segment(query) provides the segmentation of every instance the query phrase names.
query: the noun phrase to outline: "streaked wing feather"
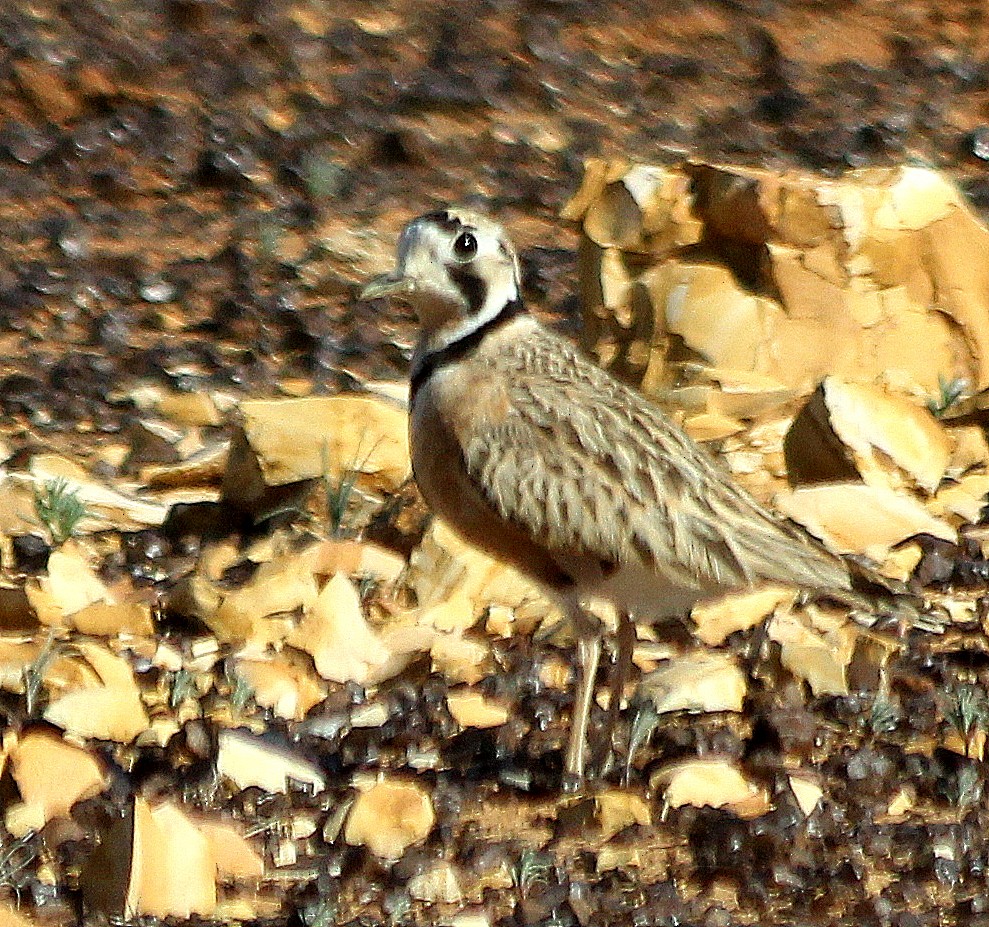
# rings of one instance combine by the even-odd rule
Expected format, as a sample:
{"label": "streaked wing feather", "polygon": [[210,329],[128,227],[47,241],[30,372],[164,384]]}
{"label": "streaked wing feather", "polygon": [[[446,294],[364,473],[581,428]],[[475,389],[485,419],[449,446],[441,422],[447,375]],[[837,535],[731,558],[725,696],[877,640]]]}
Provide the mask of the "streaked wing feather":
{"label": "streaked wing feather", "polygon": [[489,431],[475,436],[465,447],[465,461],[472,479],[502,516],[524,527],[534,538],[552,549],[579,550],[605,563],[658,565],[687,587],[738,587],[762,580],[786,582],[813,588],[848,588],[846,567],[772,516],[742,490],[657,407],[578,354],[568,342],[542,330],[536,338],[513,346],[509,416]]}

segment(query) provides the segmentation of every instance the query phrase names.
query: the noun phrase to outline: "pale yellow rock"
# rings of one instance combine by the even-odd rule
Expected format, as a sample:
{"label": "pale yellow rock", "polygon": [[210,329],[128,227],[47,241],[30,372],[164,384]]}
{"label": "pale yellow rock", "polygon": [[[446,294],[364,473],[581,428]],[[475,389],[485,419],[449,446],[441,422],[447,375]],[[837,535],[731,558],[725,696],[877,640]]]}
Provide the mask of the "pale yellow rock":
{"label": "pale yellow rock", "polygon": [[326,697],[326,686],[312,671],[310,666],[287,651],[275,654],[267,653],[258,658],[245,657],[237,659],[234,665],[236,673],[252,691],[255,702],[262,707],[271,709],[276,716],[289,720],[301,721],[309,710]]}
{"label": "pale yellow rock", "polygon": [[725,452],[724,458],[731,473],[737,475],[749,476],[757,474],[765,468],[766,460],[759,451],[739,449]]}
{"label": "pale yellow rock", "polygon": [[408,882],[406,886],[410,896],[415,899],[430,904],[441,903],[452,904],[459,903],[464,897],[456,867],[447,860],[438,860],[423,871],[413,876]]}
{"label": "pale yellow rock", "polygon": [[420,610],[418,621],[422,624],[428,625],[442,632],[463,632],[474,626],[478,621],[477,611],[474,604],[463,591],[456,591],[449,599],[429,606]]}
{"label": "pale yellow rock", "polygon": [[461,727],[486,728],[499,726],[507,722],[510,715],[508,706],[501,701],[490,698],[475,690],[462,689],[449,691],[447,698],[448,708],[453,717]]}
{"label": "pale yellow rock", "polygon": [[956,540],[956,532],[948,523],[931,515],[918,501],[885,487],[850,484],[822,484],[804,487],[778,495],[774,503],[777,509],[802,525],[836,554],[863,554],[881,563],[895,545],[916,534],[927,533],[951,541]]}
{"label": "pale yellow rock", "polygon": [[4,818],[5,825],[13,836],[20,836],[39,831],[43,828],[46,822],[43,809],[39,806],[20,803],[16,803],[7,809]]}
{"label": "pale yellow rock", "polygon": [[85,506],[88,514],[77,526],[78,533],[106,530],[110,525],[123,529],[141,526],[160,526],[169,513],[169,506],[140,497],[134,487],[121,484],[119,490],[97,480],[74,461],[52,454],[40,454],[31,458],[27,477],[36,490],[43,491],[47,483],[62,480]]}
{"label": "pale yellow rock", "polygon": [[149,604],[133,601],[123,602],[96,602],[74,613],[69,620],[69,624],[81,633],[96,636],[114,636],[125,635],[150,637],[154,632],[154,623]]}
{"label": "pale yellow rock", "polygon": [[216,862],[209,842],[197,823],[177,805],[168,801],[152,805],[139,795],[134,799],[130,812],[101,835],[102,839],[83,867],[80,881],[87,907],[108,917],[131,920],[141,917],[170,918],[183,921],[193,916],[211,917],[216,909]]}
{"label": "pale yellow rock", "polygon": [[16,822],[30,823],[29,829],[38,829],[55,818],[67,816],[71,808],[76,802],[99,793],[107,784],[107,773],[103,763],[86,749],[67,743],[57,734],[49,730],[37,729],[28,731],[8,749],[8,760],[21,801],[6,808],[6,826],[13,836],[20,837],[27,833]]}
{"label": "pale yellow rock", "polygon": [[604,308],[614,314],[620,325],[626,328],[631,327],[631,301],[633,280],[623,260],[621,252],[616,249],[605,249],[601,259],[601,295]]}
{"label": "pale yellow rock", "polygon": [[223,417],[209,393],[203,392],[170,392],[163,395],[158,402],[157,410],[163,417],[181,426],[216,426],[222,424]]}
{"label": "pale yellow rock", "polygon": [[975,759],[981,762],[984,758],[987,739],[986,731],[974,725],[966,735],[954,728],[948,730],[941,736],[941,746],[946,749],[965,757]]}
{"label": "pale yellow rock", "polygon": [[551,655],[544,659],[539,668],[539,679],[543,685],[550,689],[561,691],[569,687],[574,682],[574,669],[570,662],[562,658]]}
{"label": "pale yellow rock", "polygon": [[947,599],[941,603],[948,613],[951,619],[952,623],[961,624],[967,624],[973,621],[975,617],[976,607],[976,603],[969,601],[962,601],[955,599]]}
{"label": "pale yellow rock", "polygon": [[888,229],[917,231],[947,217],[963,206],[958,189],[943,176],[928,169],[903,165],[888,190],[887,198],[876,212],[873,221],[878,229]]}
{"label": "pale yellow rock", "polygon": [[[513,888],[517,883],[516,875],[517,869],[503,859],[492,862],[485,861],[484,865],[480,867],[472,883],[473,891],[482,892],[488,889],[496,891]],[[506,831],[505,836],[509,836]]]}
{"label": "pale yellow rock", "polygon": [[205,634],[189,638],[189,648],[192,659],[190,668],[204,671],[210,669],[220,656],[220,648],[217,638],[212,635]]}
{"label": "pale yellow rock", "polygon": [[726,653],[699,650],[678,655],[662,664],[640,682],[640,691],[651,699],[657,712],[661,714],[674,711],[707,712],[728,711],[741,712],[747,692],[746,678],[733,655]]}
{"label": "pale yellow rock", "polygon": [[309,786],[316,791],[322,791],[325,787],[325,778],[316,766],[259,738],[238,730],[224,730],[219,733],[216,764],[218,774],[228,779],[239,789],[257,786],[269,792],[288,792],[291,782],[298,782]]}
{"label": "pale yellow rock", "polygon": [[[841,347],[853,344],[855,322],[847,315],[834,315],[828,318],[810,317],[789,318],[778,306],[767,300],[759,305],[766,320],[764,324],[767,332],[759,348],[766,360],[759,371],[772,376],[801,393],[809,392],[825,373],[836,371],[842,374],[856,369],[857,362],[850,347]],[[827,340],[821,338],[822,329],[828,331]]]}
{"label": "pale yellow rock", "polygon": [[872,371],[872,380],[895,385],[905,382],[910,384],[912,393],[917,388],[931,395],[937,389],[936,371],[949,371],[954,375],[970,374],[976,363],[970,348],[963,348],[958,342],[955,328],[947,317],[940,312],[931,311],[904,287],[893,287],[874,294],[863,292],[862,296],[867,299],[871,296],[879,300],[880,320],[866,329],[869,335],[861,353],[869,352],[858,370],[853,366],[834,371],[844,378],[864,380],[864,371]]}
{"label": "pale yellow rock", "polygon": [[982,428],[976,425],[954,426],[949,429],[949,436],[952,441],[952,448],[949,470],[952,476],[957,476],[973,467],[989,465],[989,443]]}
{"label": "pale yellow rock", "polygon": [[338,540],[327,540],[320,543],[314,562],[314,570],[327,576],[340,571],[352,576],[369,576],[387,583],[395,583],[407,567],[407,563],[404,557],[379,545],[362,541]]}
{"label": "pale yellow rock", "polygon": [[377,398],[357,395],[276,400],[246,400],[239,405],[246,439],[257,456],[266,484],[274,486],[301,480],[326,477],[337,482],[345,471],[356,471],[365,475],[372,484],[384,489],[396,489],[411,473],[405,412],[391,403]]}
{"label": "pale yellow rock", "polygon": [[278,629],[272,630],[268,619],[275,615],[292,613],[299,609],[310,609],[314,604],[318,595],[316,580],[313,574],[311,559],[296,555],[286,555],[261,564],[247,583],[223,596],[214,612],[201,615],[201,619],[222,642],[250,640],[273,641],[281,635]]}
{"label": "pale yellow rock", "polygon": [[642,853],[636,845],[615,844],[605,844],[596,853],[595,868],[597,873],[604,873],[620,869],[640,869],[642,865]]}
{"label": "pale yellow rock", "polygon": [[17,909],[16,903],[12,902],[0,902],[0,927],[36,927],[37,919],[28,916]]}
{"label": "pale yellow rock", "polygon": [[197,562],[197,573],[212,582],[220,580],[226,571],[241,561],[242,555],[236,540],[230,539],[208,544],[204,546]]}
{"label": "pale yellow rock", "polygon": [[[709,363],[757,371],[806,393],[827,373],[860,383],[884,383],[898,390],[933,393],[940,377],[966,377],[979,389],[989,382],[989,268],[983,258],[989,247],[989,234],[945,175],[912,166],[851,172],[840,179],[693,162],[678,169],[614,161],[588,163],[587,180],[563,214],[583,223],[580,269],[588,346],[607,366],[651,391],[670,381],[660,374],[672,332]],[[602,265],[615,260],[615,250],[634,268],[651,261],[638,280],[650,294],[655,325],[635,301],[604,299],[614,275]],[[734,248],[759,248],[768,258],[761,267],[750,267],[756,285],[741,286],[718,261],[719,241],[729,256]],[[699,270],[688,244],[705,239],[713,244],[705,270]],[[633,357],[645,339],[647,358]],[[633,336],[639,329],[656,337]]]}
{"label": "pale yellow rock", "polygon": [[[255,539],[243,552],[244,558],[258,564],[268,563],[289,553],[286,533],[279,531],[265,533]],[[314,569],[314,564],[318,557],[316,544],[296,553],[298,561],[304,563],[311,573]]]}
{"label": "pale yellow rock", "polygon": [[313,836],[319,828],[322,816],[315,811],[299,811],[292,815],[289,831],[289,836],[294,840],[306,840]]}
{"label": "pale yellow rock", "polygon": [[272,863],[275,868],[283,868],[295,866],[297,864],[299,856],[298,848],[294,840],[287,837],[281,837],[277,842],[272,852]]}
{"label": "pale yellow rock", "polygon": [[689,417],[684,420],[684,427],[688,434],[697,442],[720,440],[735,434],[743,430],[744,426],[738,419],[714,412],[707,412]]}
{"label": "pale yellow rock", "polygon": [[754,627],[770,615],[776,607],[793,599],[794,591],[791,587],[769,586],[753,590],[748,590],[719,597],[713,600],[697,603],[691,612],[691,617],[696,627],[696,635],[702,642],[711,646],[719,646],[734,632]]}
{"label": "pale yellow rock", "polygon": [[39,614],[39,619],[48,624],[60,624],[75,613],[97,602],[112,602],[112,597],[107,586],[100,580],[83,550],[70,540],[52,553],[49,558],[47,574],[40,577],[37,586],[29,584],[27,588],[29,598]]}
{"label": "pale yellow rock", "polygon": [[898,547],[890,552],[884,560],[881,568],[883,575],[905,582],[909,580],[923,556],[923,550],[917,542],[909,542]]}
{"label": "pale yellow rock", "polygon": [[314,389],[314,381],[310,378],[285,377],[287,378],[280,378],[276,383],[278,391],[288,397],[295,398],[302,398],[311,395]]}
{"label": "pale yellow rock", "polygon": [[180,731],[182,726],[179,720],[179,714],[172,717],[165,717],[159,716],[152,718],[149,727],[136,738],[134,743],[139,748],[154,746],[164,748],[172,738]]}
{"label": "pale yellow rock", "polygon": [[152,659],[153,665],[168,672],[177,672],[182,669],[183,663],[183,657],[181,648],[169,641],[162,640],[157,642]]}
{"label": "pale yellow rock", "polygon": [[435,635],[431,629],[414,624],[386,629],[380,632],[372,628],[363,615],[356,586],[343,574],[338,572],[326,584],[313,605],[288,637],[288,643],[312,655],[318,672],[325,679],[339,683],[351,681],[365,685],[378,683],[395,675],[405,667],[415,653],[428,650]]}
{"label": "pale yellow rock", "polygon": [[42,647],[41,643],[30,636],[11,634],[9,635],[0,635],[0,689],[20,694],[24,692],[25,678],[25,670],[38,659]]}
{"label": "pale yellow rock", "polygon": [[850,450],[864,482],[889,485],[889,463],[896,465],[926,492],[934,493],[944,476],[951,456],[951,443],[945,430],[929,411],[901,397],[892,395],[876,386],[843,382],[836,377],[827,377],[822,385],[822,392],[827,409],[830,414],[829,422],[839,440]]}
{"label": "pale yellow rock", "polygon": [[51,641],[40,639],[33,635],[9,634],[0,636],[0,688],[17,693],[24,693],[25,672],[39,672],[51,698],[76,687],[100,685],[99,675],[88,662],[72,654],[71,649],[63,648],[57,638],[53,637]]}
{"label": "pale yellow rock", "polygon": [[847,671],[853,655],[858,633],[849,621],[826,624],[822,627],[814,627],[810,617],[817,611],[809,604],[801,614],[788,611],[778,611],[767,625],[768,637],[780,645],[782,665],[798,678],[807,682],[815,696],[832,695],[843,696],[849,694]]}
{"label": "pale yellow rock", "polygon": [[493,605],[488,608],[485,623],[485,631],[490,635],[506,639],[512,636],[515,619],[515,610],[505,606]]}
{"label": "pale yellow rock", "polygon": [[647,801],[640,794],[624,789],[606,789],[595,794],[596,816],[602,832],[602,840],[607,841],[624,829],[632,825],[649,826],[652,822],[651,810]]}
{"label": "pale yellow rock", "polygon": [[232,821],[204,819],[198,822],[198,827],[207,840],[216,863],[217,878],[222,881],[259,881],[264,874],[264,860],[257,850]]}
{"label": "pale yellow rock", "polygon": [[359,793],[350,810],[344,830],[344,841],[353,846],[365,846],[375,855],[384,859],[398,859],[408,847],[424,839],[431,831],[435,823],[435,812],[428,792],[417,781],[383,778]]}
{"label": "pale yellow rock", "polygon": [[155,807],[147,806],[141,798],[135,798],[135,856],[125,913],[126,918],[148,915],[162,918],[169,917],[187,918],[195,914],[209,916],[216,906],[215,863],[209,841],[199,826],[174,804],[167,802]]}
{"label": "pale yellow rock", "polygon": [[220,499],[219,486],[226,468],[230,447],[229,439],[216,439],[196,450],[181,444],[175,449],[184,456],[175,463],[151,464],[141,468],[139,474],[142,484],[155,492],[154,498],[167,509],[178,503],[215,502]]}
{"label": "pale yellow rock", "polygon": [[410,388],[408,379],[404,378],[397,380],[364,380],[361,385],[363,392],[380,397],[401,408],[408,409]]}
{"label": "pale yellow rock", "polygon": [[[691,179],[681,172],[664,169],[657,173],[656,168],[646,165],[636,165],[623,177],[623,181],[643,210],[643,229],[648,238],[648,243],[651,250],[663,248],[681,248],[701,242],[704,232],[703,224],[695,213]],[[646,201],[640,196],[639,188],[644,178],[645,188],[652,194]],[[654,176],[659,183],[653,183]]]}
{"label": "pale yellow rock", "polygon": [[491,927],[491,919],[488,914],[482,911],[473,912],[469,911],[462,911],[454,916],[449,922],[449,927]]}
{"label": "pale yellow rock", "polygon": [[[842,302],[841,287],[846,281],[823,276],[807,263],[803,249],[771,243],[767,247],[773,279],[780,292],[781,298],[791,318],[815,321],[835,318],[836,310],[840,311]],[[818,344],[820,350],[834,350],[835,344]],[[817,249],[818,260],[821,252]]]}
{"label": "pale yellow rock", "polygon": [[412,554],[407,579],[423,609],[461,599],[473,604],[473,615],[480,616],[490,605],[512,609],[515,629],[520,633],[528,633],[543,619],[559,620],[560,614],[547,600],[538,588],[517,571],[492,558],[461,539],[439,518],[433,520],[420,545]]}
{"label": "pale yellow rock", "polygon": [[712,365],[726,368],[757,369],[757,358],[762,330],[759,300],[741,287],[727,268],[703,264],[662,264],[644,274],[640,279],[649,292],[660,329],[680,336]]}
{"label": "pale yellow rock", "polygon": [[816,246],[807,247],[803,252],[802,262],[807,271],[814,274],[832,285],[841,286],[847,285],[850,271],[842,265],[840,255],[833,242],[828,241]]}
{"label": "pale yellow rock", "polygon": [[784,406],[794,398],[796,391],[775,377],[753,371],[713,367],[703,372],[703,379],[713,387],[705,398],[705,406],[712,415],[727,417],[731,419],[758,419]]}
{"label": "pale yellow rock", "polygon": [[382,702],[376,701],[367,703],[355,707],[350,714],[350,725],[354,728],[373,728],[380,727],[387,722],[390,715],[388,707]]}
{"label": "pale yellow rock", "polygon": [[632,661],[645,675],[655,671],[662,663],[678,656],[680,652],[680,648],[670,643],[651,641],[641,641],[633,646]]}
{"label": "pale yellow rock", "polygon": [[80,738],[93,738],[128,743],[148,728],[149,722],[133,672],[128,662],[95,642],[79,640],[73,645],[81,660],[95,677],[69,688],[50,702],[43,716],[47,721]]}
{"label": "pale yellow rock", "polygon": [[589,205],[584,218],[584,229],[589,238],[603,248],[615,247],[631,250],[640,250],[643,246],[643,218],[641,210],[628,189],[623,184],[611,184],[604,188],[599,198]]}
{"label": "pale yellow rock", "polygon": [[989,474],[974,472],[959,477],[957,481],[946,484],[928,504],[928,509],[935,515],[946,518],[956,516],[965,522],[974,523],[979,521],[981,513],[986,504],[986,498],[989,493]]}
{"label": "pale yellow rock", "polygon": [[580,221],[584,216],[589,206],[594,202],[598,200],[608,182],[609,162],[600,158],[592,157],[585,160],[583,178],[579,189],[561,211],[561,217],[569,221]]}
{"label": "pale yellow rock", "polygon": [[909,812],[913,809],[916,801],[916,795],[914,789],[909,786],[904,786],[896,793],[890,802],[887,811],[887,815],[891,818],[897,819],[906,817]]}
{"label": "pale yellow rock", "polygon": [[705,757],[676,762],[663,767],[651,778],[651,786],[661,788],[666,805],[674,808],[686,805],[724,808],[743,818],[754,818],[768,812],[772,806],[766,790],[752,782],[733,761],[716,757]]}
{"label": "pale yellow rock", "polygon": [[800,808],[805,816],[809,816],[817,807],[823,796],[823,791],[817,783],[808,777],[799,775],[789,775],[788,781]]}
{"label": "pale yellow rock", "polygon": [[436,634],[430,649],[433,671],[441,674],[454,683],[475,684],[488,675],[491,651],[485,643],[456,634],[444,634]]}

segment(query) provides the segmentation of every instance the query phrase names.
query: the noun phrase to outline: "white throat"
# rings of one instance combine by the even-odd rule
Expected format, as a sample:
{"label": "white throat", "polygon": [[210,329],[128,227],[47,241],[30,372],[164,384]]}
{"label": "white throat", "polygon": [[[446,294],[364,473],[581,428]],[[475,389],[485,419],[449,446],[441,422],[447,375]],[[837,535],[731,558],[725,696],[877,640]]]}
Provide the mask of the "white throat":
{"label": "white throat", "polygon": [[514,280],[507,276],[503,279],[496,280],[489,288],[484,302],[481,308],[426,336],[433,350],[443,350],[463,339],[468,338],[497,319],[505,310],[512,311],[511,307],[519,301],[520,297]]}
{"label": "white throat", "polygon": [[475,337],[482,336],[485,330],[507,323],[526,313],[513,280],[508,280],[509,285],[499,289],[492,286],[480,310],[438,329],[422,331],[413,356],[411,373],[413,385],[420,382],[434,370],[469,350]]}

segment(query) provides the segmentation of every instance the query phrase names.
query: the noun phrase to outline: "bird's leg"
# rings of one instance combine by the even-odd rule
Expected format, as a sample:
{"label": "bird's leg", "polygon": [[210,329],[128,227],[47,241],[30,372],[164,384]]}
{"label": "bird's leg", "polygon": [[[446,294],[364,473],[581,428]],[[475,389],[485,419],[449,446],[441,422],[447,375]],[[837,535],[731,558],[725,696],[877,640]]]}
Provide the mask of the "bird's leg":
{"label": "bird's leg", "polygon": [[579,672],[578,684],[574,702],[569,741],[566,753],[564,787],[568,790],[576,790],[584,782],[585,758],[590,712],[601,649],[601,633],[598,623],[581,609],[573,617],[573,625],[577,638],[577,652]]}
{"label": "bird's leg", "polygon": [[611,756],[614,736],[619,721],[624,690],[631,671],[633,650],[636,636],[634,624],[628,612],[621,609],[618,613],[615,665],[612,671],[609,688],[610,696],[604,735],[601,739],[603,752],[600,760],[602,772],[606,769]]}

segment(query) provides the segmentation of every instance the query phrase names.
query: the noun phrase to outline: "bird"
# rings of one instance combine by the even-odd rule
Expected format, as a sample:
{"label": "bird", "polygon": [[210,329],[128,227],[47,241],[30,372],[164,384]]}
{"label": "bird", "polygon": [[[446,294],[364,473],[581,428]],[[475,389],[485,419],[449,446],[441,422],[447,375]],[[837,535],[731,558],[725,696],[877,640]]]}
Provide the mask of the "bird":
{"label": "bird", "polygon": [[618,710],[623,665],[630,664],[635,624],[685,616],[696,602],[764,584],[783,583],[811,592],[850,594],[854,585],[848,565],[798,528],[773,514],[733,481],[727,470],[655,403],[593,362],[563,335],[547,327],[528,311],[521,292],[519,256],[502,226],[483,212],[451,206],[413,218],[399,235],[395,268],[365,285],[361,299],[397,298],[418,316],[419,332],[411,363],[409,428],[413,475],[428,505],[464,539],[529,576],[560,606],[576,637],[578,677],[564,766],[564,785],[579,789],[587,772],[588,727],[604,627],[587,603],[600,599],[612,604],[618,617],[618,649],[609,716]]}

